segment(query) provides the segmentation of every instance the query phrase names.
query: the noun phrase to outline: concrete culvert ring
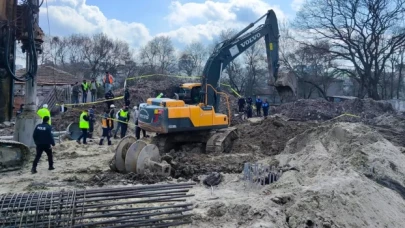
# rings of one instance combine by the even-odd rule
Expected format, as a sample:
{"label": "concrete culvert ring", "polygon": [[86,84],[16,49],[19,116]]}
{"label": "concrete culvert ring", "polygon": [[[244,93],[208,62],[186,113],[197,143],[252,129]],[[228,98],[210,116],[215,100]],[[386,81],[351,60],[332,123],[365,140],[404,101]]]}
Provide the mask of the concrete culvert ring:
{"label": "concrete culvert ring", "polygon": [[118,171],[122,173],[126,173],[125,164],[125,160],[126,154],[131,145],[135,142],[136,142],[136,138],[133,136],[126,136],[118,143],[115,154],[115,166]]}
{"label": "concrete culvert ring", "polygon": [[80,136],[82,133],[81,128],[80,130],[79,124],[78,122],[74,122],[70,124],[69,124],[66,131],[67,131],[67,134],[71,140],[77,140]]}
{"label": "concrete culvert ring", "polygon": [[137,173],[137,166],[139,155],[143,149],[147,146],[147,143],[142,140],[137,140],[136,142],[131,145],[127,152],[127,154],[125,160],[125,168],[128,173],[133,172],[133,173]]}

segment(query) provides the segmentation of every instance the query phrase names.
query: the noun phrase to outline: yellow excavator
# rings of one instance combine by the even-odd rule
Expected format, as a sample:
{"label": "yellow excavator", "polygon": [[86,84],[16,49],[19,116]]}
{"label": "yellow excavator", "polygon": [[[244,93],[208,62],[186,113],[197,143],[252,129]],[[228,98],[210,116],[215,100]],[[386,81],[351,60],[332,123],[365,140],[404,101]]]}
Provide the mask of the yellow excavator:
{"label": "yellow excavator", "polygon": [[[151,144],[155,144],[161,153],[167,152],[179,145],[187,143],[200,143],[205,144],[205,152],[209,153],[212,152],[218,153],[230,151],[233,142],[238,136],[236,127],[230,127],[230,118],[225,114],[217,113],[220,102],[220,82],[222,71],[227,67],[229,63],[246,50],[264,37],[268,63],[268,67],[272,84],[277,90],[280,96],[287,97],[294,97],[297,83],[295,77],[288,75],[282,78],[278,78],[279,58],[279,30],[276,16],[273,10],[270,10],[255,22],[251,24],[232,37],[218,44],[206,63],[200,83],[185,83],[180,86],[180,92],[176,95],[177,99],[163,98],[149,98],[146,103],[140,104],[140,112],[138,122],[140,127],[147,131],[157,133],[157,136],[153,137]],[[265,23],[248,33],[245,33],[264,17],[266,17]]]}

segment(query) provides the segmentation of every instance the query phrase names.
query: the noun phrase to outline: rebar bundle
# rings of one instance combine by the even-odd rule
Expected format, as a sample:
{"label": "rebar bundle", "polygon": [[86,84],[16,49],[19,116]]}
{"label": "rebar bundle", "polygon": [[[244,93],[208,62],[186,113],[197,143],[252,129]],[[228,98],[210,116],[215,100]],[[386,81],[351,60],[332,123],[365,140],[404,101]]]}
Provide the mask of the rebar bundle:
{"label": "rebar bundle", "polygon": [[245,163],[244,166],[243,175],[243,179],[248,182],[252,187],[252,185],[256,185],[260,186],[270,184],[275,182],[279,179],[282,174],[282,171],[277,169],[273,166],[269,166],[257,163]]}
{"label": "rebar bundle", "polygon": [[141,186],[118,188],[107,188],[99,189],[50,192],[20,193],[0,195],[0,227],[47,227],[51,228],[58,227],[167,227],[190,223],[192,214],[192,204],[178,202],[185,202],[187,197],[195,196],[191,194],[187,194],[195,183],[183,183],[181,184],[173,184]]}

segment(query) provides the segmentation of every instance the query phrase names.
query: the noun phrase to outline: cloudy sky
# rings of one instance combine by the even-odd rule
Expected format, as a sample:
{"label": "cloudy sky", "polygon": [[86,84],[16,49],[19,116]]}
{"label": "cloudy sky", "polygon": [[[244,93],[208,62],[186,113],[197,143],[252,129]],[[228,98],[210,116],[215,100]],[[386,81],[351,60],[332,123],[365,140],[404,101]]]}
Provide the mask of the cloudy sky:
{"label": "cloudy sky", "polygon": [[269,9],[274,9],[279,20],[289,19],[294,17],[296,11],[304,0],[221,0],[217,1],[203,0],[148,0],[47,0],[48,7],[46,7],[46,0],[40,10],[40,24],[46,35],[57,36],[64,36],[74,33],[89,33],[104,32],[115,38],[126,40],[132,47],[136,48],[142,45],[155,36],[164,34],[172,37],[174,44],[178,47],[193,41],[210,42],[222,29],[233,28],[240,28],[247,25],[260,17]]}

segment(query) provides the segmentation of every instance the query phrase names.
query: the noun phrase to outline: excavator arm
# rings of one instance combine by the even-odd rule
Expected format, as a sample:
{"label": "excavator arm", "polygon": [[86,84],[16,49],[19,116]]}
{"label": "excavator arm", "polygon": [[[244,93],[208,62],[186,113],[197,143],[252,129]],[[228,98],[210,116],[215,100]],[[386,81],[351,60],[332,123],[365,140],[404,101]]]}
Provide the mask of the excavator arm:
{"label": "excavator arm", "polygon": [[[203,72],[201,92],[201,101],[206,101],[203,103],[214,106],[214,107],[217,112],[220,100],[220,96],[214,90],[220,91],[220,82],[222,71],[237,57],[252,46],[262,38],[264,37],[266,50],[268,67],[270,75],[270,80],[271,82],[275,81],[277,83],[270,83],[278,89],[280,95],[289,94],[295,94],[296,79],[292,77],[288,80],[278,80],[279,58],[279,31],[277,18],[273,10],[269,10],[268,12],[256,21],[252,23],[231,38],[219,43],[216,47],[213,53],[209,58],[204,68]],[[244,34],[248,30],[265,17],[266,17],[265,23],[259,26],[251,32]]]}

